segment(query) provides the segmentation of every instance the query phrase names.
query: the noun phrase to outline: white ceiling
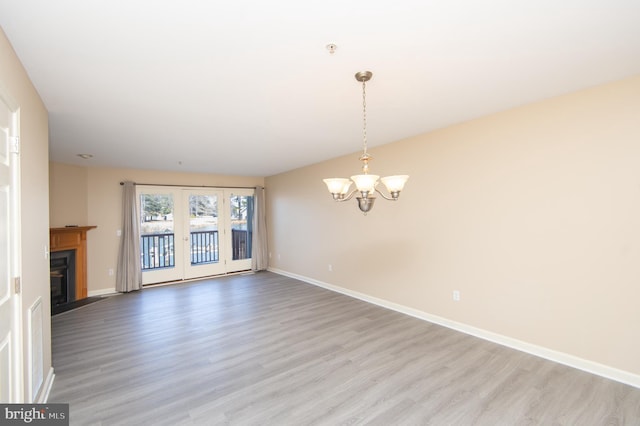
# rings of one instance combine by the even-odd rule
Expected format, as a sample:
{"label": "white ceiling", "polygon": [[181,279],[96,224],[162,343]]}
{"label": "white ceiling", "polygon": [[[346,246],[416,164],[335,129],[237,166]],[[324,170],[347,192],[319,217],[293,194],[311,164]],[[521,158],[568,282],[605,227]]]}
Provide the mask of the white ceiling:
{"label": "white ceiling", "polygon": [[[368,146],[380,145],[509,108],[640,73],[640,0],[355,0],[212,1],[208,0],[0,0],[0,22],[50,113],[50,159],[73,164],[259,176],[267,176],[359,150],[362,142],[361,86],[353,77],[356,71],[371,70],[375,75],[367,86]],[[331,56],[324,46],[337,43],[337,52]],[[76,156],[80,153],[94,154],[89,161]]]}

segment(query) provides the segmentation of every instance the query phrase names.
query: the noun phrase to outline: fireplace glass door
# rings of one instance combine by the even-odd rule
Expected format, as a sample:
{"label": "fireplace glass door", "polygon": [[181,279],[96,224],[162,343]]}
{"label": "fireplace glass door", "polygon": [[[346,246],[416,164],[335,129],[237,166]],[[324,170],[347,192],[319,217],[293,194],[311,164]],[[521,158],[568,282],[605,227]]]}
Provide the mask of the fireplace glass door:
{"label": "fireplace glass door", "polygon": [[76,272],[75,268],[75,250],[67,250],[63,251],[58,251],[50,253],[50,263],[51,305],[52,309],[59,306],[72,302],[76,300],[76,283],[75,276]]}

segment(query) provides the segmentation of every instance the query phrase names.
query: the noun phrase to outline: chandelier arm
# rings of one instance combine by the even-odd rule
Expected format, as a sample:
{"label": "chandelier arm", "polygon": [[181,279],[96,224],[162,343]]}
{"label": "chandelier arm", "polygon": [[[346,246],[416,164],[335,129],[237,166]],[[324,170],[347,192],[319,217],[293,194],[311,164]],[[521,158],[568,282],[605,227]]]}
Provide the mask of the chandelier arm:
{"label": "chandelier arm", "polygon": [[382,192],[376,187],[375,190],[377,193],[381,195],[384,199],[392,201],[396,201],[397,200],[397,196],[396,198],[393,198],[393,196],[390,197],[386,195]]}
{"label": "chandelier arm", "polygon": [[353,198],[354,195],[358,192],[360,192],[356,189],[354,189],[346,196],[342,198],[338,199],[335,200],[341,202],[347,201]]}

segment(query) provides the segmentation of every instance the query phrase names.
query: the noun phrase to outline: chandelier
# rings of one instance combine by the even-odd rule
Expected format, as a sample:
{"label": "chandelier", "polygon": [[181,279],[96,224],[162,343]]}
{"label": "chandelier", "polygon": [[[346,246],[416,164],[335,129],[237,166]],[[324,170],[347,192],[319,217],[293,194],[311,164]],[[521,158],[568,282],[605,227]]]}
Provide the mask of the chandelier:
{"label": "chandelier", "polygon": [[[341,178],[333,178],[323,179],[334,200],[340,202],[349,200],[356,194],[361,195],[356,197],[359,209],[366,215],[373,207],[376,198],[375,192],[379,193],[385,200],[396,201],[399,197],[400,193],[409,177],[408,175],[398,175],[383,177],[381,178],[377,175],[369,174],[369,162],[374,158],[367,153],[366,108],[366,82],[370,80],[372,76],[371,71],[362,71],[355,74],[356,80],[362,83],[363,127],[363,152],[359,159],[362,163],[362,174],[351,176],[351,179]],[[386,188],[389,196],[382,192],[377,188],[378,182],[382,182]],[[355,183],[356,188],[349,192],[350,187],[352,183]]]}

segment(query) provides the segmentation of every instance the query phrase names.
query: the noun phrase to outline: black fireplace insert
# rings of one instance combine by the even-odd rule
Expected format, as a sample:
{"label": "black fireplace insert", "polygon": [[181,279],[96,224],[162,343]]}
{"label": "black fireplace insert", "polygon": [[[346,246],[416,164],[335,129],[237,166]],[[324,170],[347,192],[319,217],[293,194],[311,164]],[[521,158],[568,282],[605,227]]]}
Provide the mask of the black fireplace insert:
{"label": "black fireplace insert", "polygon": [[64,251],[58,251],[50,253],[50,272],[51,294],[51,308],[72,302],[76,300],[75,288],[76,286],[75,277],[76,273],[75,264],[75,250],[68,250]]}

